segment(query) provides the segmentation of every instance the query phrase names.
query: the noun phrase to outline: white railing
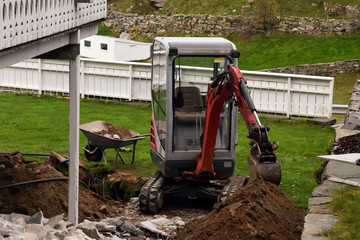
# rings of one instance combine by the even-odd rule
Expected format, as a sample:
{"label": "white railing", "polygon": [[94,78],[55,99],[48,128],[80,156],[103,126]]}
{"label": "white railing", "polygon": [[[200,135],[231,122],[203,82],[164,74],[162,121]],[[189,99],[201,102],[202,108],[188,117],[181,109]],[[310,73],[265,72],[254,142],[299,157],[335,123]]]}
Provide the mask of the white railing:
{"label": "white railing", "polygon": [[15,46],[24,43],[39,39],[53,34],[58,33],[92,22],[105,18],[107,9],[107,0],[93,0],[88,3],[76,3],[76,0],[2,0],[0,4],[0,50]]}
{"label": "white railing", "polygon": [[[242,71],[251,91],[251,95],[259,112],[275,113],[289,116],[323,117],[331,118],[332,114],[332,103],[334,78],[302,75],[273,73],[253,71]],[[80,91],[82,97],[99,97],[151,101],[151,65],[146,63],[138,63],[92,60],[82,58],[80,71],[81,77],[81,87]],[[41,94],[45,92],[64,94],[68,93],[69,85],[68,75],[69,67],[67,61],[55,60],[42,60],[28,60],[0,70],[0,86],[4,89],[20,89]],[[180,72],[182,81],[197,85],[202,92],[206,92],[208,83],[212,74],[212,70],[208,68],[188,67],[182,67]]]}

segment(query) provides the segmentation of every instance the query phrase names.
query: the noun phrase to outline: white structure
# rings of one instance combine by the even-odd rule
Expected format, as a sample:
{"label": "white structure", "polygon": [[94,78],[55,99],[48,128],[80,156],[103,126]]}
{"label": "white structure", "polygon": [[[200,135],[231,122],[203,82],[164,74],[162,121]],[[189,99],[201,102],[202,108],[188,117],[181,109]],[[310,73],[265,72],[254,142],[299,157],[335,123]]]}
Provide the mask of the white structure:
{"label": "white structure", "polygon": [[[330,118],[332,114],[332,105],[334,77],[327,77],[273,73],[254,71],[242,71],[251,91],[251,95],[259,112],[282,114],[288,116],[323,117]],[[134,100],[151,101],[151,64],[145,63],[122,62],[87,59],[82,58],[80,72],[80,93],[82,97],[97,97]],[[69,67],[67,62],[56,60],[30,60],[13,65],[6,69],[0,70],[0,87],[10,89],[20,89],[36,93],[54,93],[67,94],[69,89],[68,80]],[[195,67],[188,67],[182,66],[180,72],[182,80],[199,87],[202,93],[206,93],[208,83],[212,75],[212,69]]]}
{"label": "white structure", "polygon": [[88,58],[99,59],[113,61],[135,61],[142,60],[150,58],[150,51],[151,43],[145,43],[128,40],[105,36],[94,35],[80,41],[80,56]]}
{"label": "white structure", "polygon": [[[2,0],[0,4],[0,69],[22,61],[36,57],[40,57],[54,59],[66,59],[68,66],[67,81],[70,100],[69,101],[69,158],[70,162],[69,171],[69,193],[68,216],[69,220],[76,224],[78,223],[78,218],[79,142],[79,112],[80,72],[80,39],[96,34],[99,22],[105,20],[107,9],[107,0]],[[44,84],[48,79],[37,79]],[[38,76],[41,78],[42,74]]]}

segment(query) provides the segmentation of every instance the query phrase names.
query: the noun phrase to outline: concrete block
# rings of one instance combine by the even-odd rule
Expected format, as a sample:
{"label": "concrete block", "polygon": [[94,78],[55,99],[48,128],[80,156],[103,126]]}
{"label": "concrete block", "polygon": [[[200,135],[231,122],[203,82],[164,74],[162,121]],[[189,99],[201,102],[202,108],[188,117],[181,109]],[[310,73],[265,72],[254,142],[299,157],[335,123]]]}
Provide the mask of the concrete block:
{"label": "concrete block", "polygon": [[327,239],[326,237],[316,236],[329,230],[333,228],[338,221],[338,219],[336,216],[329,214],[308,214],[305,218],[304,230],[303,231],[301,240],[318,240]]}
{"label": "concrete block", "polygon": [[317,206],[313,206],[308,208],[309,210],[308,209],[308,214],[331,214],[333,213],[331,207],[327,205],[319,205]]}
{"label": "concrete block", "polygon": [[311,197],[313,198],[309,198],[308,203],[308,208],[313,207],[311,206],[316,206],[323,205],[329,203],[330,203],[331,199],[331,197]]}
{"label": "concrete block", "polygon": [[321,179],[324,180],[330,177],[336,177],[344,179],[349,178],[356,178],[360,176],[360,166],[357,166],[350,163],[346,163],[337,161],[329,161],[324,170],[322,174],[322,175]]}
{"label": "concrete block", "polygon": [[345,187],[346,186],[345,184],[337,183],[328,180],[324,180],[321,185],[317,186],[313,191],[312,193],[312,197],[326,197],[330,196],[333,191],[337,189],[341,189]]}

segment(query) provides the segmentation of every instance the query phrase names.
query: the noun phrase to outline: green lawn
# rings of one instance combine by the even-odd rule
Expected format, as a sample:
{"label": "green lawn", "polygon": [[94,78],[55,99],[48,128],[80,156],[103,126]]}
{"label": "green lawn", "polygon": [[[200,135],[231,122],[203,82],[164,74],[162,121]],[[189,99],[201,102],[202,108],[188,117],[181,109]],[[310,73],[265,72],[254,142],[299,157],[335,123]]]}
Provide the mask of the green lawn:
{"label": "green lawn", "polygon": [[259,70],[296,65],[322,63],[340,61],[350,59],[360,59],[360,35],[353,35],[318,37],[314,37],[296,34],[274,34],[269,36],[257,36],[249,40],[243,40],[239,37],[235,36],[228,36],[228,38],[236,44],[237,48],[241,51],[241,55],[239,59],[239,65],[240,69],[249,70]]}
{"label": "green lawn", "polygon": [[[16,151],[27,152],[48,153],[52,151],[67,155],[68,151],[68,99],[45,96],[40,97],[29,95],[0,94],[0,122],[2,127],[0,131],[0,152],[12,152]],[[334,129],[309,124],[303,121],[289,120],[271,120],[261,117],[262,123],[270,125],[269,137],[271,141],[279,141],[280,146],[277,151],[278,157],[282,161],[283,177],[281,187],[290,199],[305,210],[307,206],[307,200],[316,184],[313,174],[313,170],[319,167],[320,163],[315,156],[326,154],[326,148],[329,142],[334,136]],[[151,108],[149,103],[119,103],[94,100],[81,100],[80,122],[85,123],[97,120],[103,120],[119,126],[134,130],[142,134],[149,133]],[[157,170],[151,161],[150,156],[149,138],[138,142],[137,146],[135,163],[131,165],[117,164],[118,168],[143,176],[149,177]],[[237,149],[237,161],[235,173],[248,175],[246,157],[249,152],[249,148],[246,129],[243,121],[239,118],[239,145]],[[87,138],[80,132],[80,147],[87,145]],[[114,159],[115,150],[109,149],[105,151],[109,160]],[[85,159],[84,155],[81,150],[80,157]]]}

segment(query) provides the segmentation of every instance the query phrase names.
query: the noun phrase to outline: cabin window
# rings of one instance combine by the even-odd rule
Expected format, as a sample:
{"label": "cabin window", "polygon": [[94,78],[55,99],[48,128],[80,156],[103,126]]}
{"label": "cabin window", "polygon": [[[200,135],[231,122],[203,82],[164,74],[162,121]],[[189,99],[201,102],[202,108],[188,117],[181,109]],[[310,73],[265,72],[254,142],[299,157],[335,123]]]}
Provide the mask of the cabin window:
{"label": "cabin window", "polygon": [[84,41],[84,46],[87,47],[91,47],[91,41],[87,40]]}
{"label": "cabin window", "polygon": [[108,45],[104,43],[101,43],[101,50],[108,50]]}

